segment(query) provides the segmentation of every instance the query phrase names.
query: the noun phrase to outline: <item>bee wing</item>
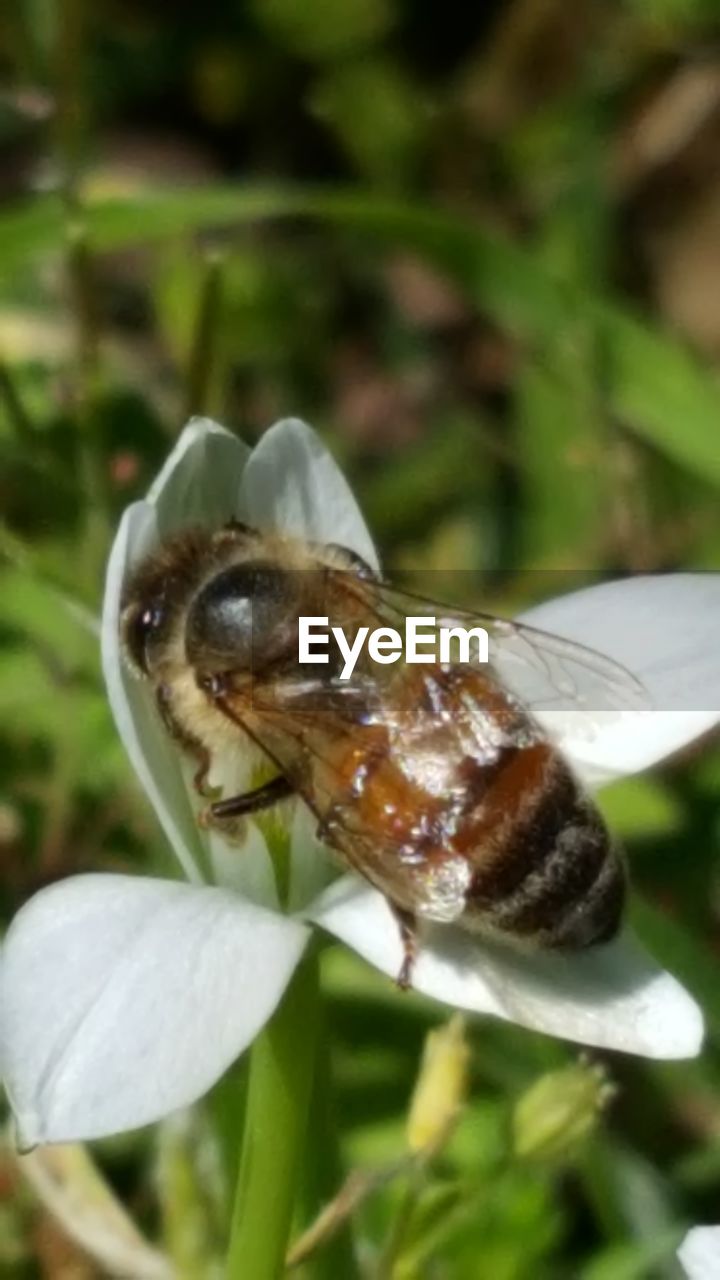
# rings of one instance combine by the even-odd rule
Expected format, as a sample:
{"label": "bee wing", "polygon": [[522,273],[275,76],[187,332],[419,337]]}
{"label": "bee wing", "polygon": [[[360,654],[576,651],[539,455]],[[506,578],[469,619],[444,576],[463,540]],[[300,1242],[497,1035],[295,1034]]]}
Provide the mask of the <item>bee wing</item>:
{"label": "bee wing", "polygon": [[367,823],[357,805],[348,804],[348,789],[357,773],[351,754],[357,733],[371,732],[376,717],[381,738],[384,713],[380,684],[369,678],[353,680],[342,686],[319,679],[286,678],[255,690],[250,694],[230,690],[215,705],[248,734],[298,791],[318,823],[318,837],[332,848],[341,861],[399,900],[413,892],[413,867],[405,866],[400,859],[385,860],[375,832]]}
{"label": "bee wing", "polygon": [[542,711],[581,711],[588,714],[652,709],[652,699],[640,680],[614,660],[588,647],[520,623],[487,618],[484,624],[490,635],[492,664],[504,683],[537,714]]}
{"label": "bee wing", "polygon": [[434,616],[438,627],[484,627],[489,637],[489,671],[537,717],[545,713],[580,712],[590,721],[598,715],[604,723],[609,714],[653,709],[652,699],[638,678],[612,659],[588,647],[516,621],[500,619],[492,615],[452,609],[442,604],[380,583],[375,589],[382,603],[380,607],[385,617]]}
{"label": "bee wing", "polygon": [[[337,783],[335,776],[338,744],[348,740],[357,727],[382,714],[379,691],[372,680],[356,681],[341,685],[318,678],[285,677],[254,687],[250,690],[227,690],[214,704],[244,731],[302,794],[318,817],[322,819],[332,804]],[[315,795],[307,790],[308,760],[322,766],[322,784]]]}

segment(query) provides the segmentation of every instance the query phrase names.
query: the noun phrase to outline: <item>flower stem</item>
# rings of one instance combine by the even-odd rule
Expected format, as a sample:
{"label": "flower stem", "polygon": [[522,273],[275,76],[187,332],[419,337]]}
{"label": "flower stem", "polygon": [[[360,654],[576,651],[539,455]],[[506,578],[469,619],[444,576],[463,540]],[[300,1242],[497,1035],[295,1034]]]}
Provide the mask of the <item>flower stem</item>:
{"label": "flower stem", "polygon": [[276,1280],[284,1272],[284,1260],[290,1231],[311,1098],[319,1020],[317,955],[311,953],[303,960],[268,1026],[260,1033],[251,1050],[245,1124],[227,1260],[226,1280]]}
{"label": "flower stem", "polygon": [[396,1264],[406,1241],[409,1229],[426,1182],[426,1164],[418,1159],[409,1171],[405,1188],[386,1243],[379,1260],[375,1280],[392,1280]]}
{"label": "flower stem", "polygon": [[[303,1172],[303,1218],[305,1223],[324,1223],[325,1230],[318,1232],[312,1244],[312,1260],[311,1273],[314,1280],[356,1280],[359,1274],[355,1260],[350,1212],[346,1215],[331,1213],[332,1207],[346,1182],[339,1146],[337,1120],[334,1102],[327,1028],[323,1010],[320,1015],[318,1049],[310,1114],[312,1145]],[[312,1227],[305,1227],[305,1240],[312,1231]],[[297,1238],[293,1243],[293,1249],[298,1244]]]}
{"label": "flower stem", "polygon": [[212,388],[219,326],[222,315],[222,260],[217,250],[206,253],[203,265],[203,273],[199,291],[197,311],[191,343],[187,376],[183,421],[208,410],[208,399]]}
{"label": "flower stem", "polygon": [[17,442],[32,449],[33,445],[34,430],[33,425],[26,411],[22,398],[18,392],[10,369],[4,362],[0,362],[0,401],[4,406],[8,423],[13,431]]}

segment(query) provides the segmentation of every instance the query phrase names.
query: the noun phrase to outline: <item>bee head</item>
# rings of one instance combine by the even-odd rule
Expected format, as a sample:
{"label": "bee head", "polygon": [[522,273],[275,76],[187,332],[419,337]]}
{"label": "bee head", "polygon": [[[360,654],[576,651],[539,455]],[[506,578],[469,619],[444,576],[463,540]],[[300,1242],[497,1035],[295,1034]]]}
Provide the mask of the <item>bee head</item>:
{"label": "bee head", "polygon": [[124,590],[121,609],[120,627],[123,649],[132,667],[138,672],[151,678],[156,675],[158,666],[166,656],[180,630],[181,621],[193,593],[206,572],[212,549],[211,537],[203,530],[191,530],[169,540],[139,563],[131,574]]}

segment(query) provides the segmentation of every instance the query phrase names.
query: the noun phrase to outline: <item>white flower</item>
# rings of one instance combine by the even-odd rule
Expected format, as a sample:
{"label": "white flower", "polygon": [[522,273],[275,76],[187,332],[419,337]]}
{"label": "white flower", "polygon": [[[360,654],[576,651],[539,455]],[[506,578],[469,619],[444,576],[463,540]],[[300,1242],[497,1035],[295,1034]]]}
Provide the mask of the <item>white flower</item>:
{"label": "white flower", "polygon": [[678,1250],[678,1256],[688,1280],[720,1280],[720,1226],[697,1226],[688,1232]]}
{"label": "white flower", "polygon": [[[185,883],[118,875],[79,875],[42,891],[21,910],[8,931],[0,974],[2,1050],[6,1083],[23,1143],[87,1139],[140,1126],[200,1097],[252,1040],[281,997],[315,925],[337,936],[394,979],[403,959],[397,926],[382,895],[351,875],[328,885],[330,862],[314,838],[306,810],[297,806],[292,838],[289,915],[280,914],[269,853],[257,827],[243,849],[228,846],[217,833],[202,833],[195,819],[196,795],[186,782],[179,754],[158,720],[149,691],[121,662],[118,639],[118,601],[127,569],[164,536],[189,523],[219,524],[233,515],[260,527],[277,527],[311,539],[344,544],[377,564],[370,537],[344,478],[316,436],[298,420],[283,421],[267,432],[253,453],[224,429],[202,419],[189,424],[147,497],[124,513],[108,569],[103,625],[103,660],[110,701],[123,742],[186,875]],[[720,720],[720,677],[716,639],[720,625],[720,579],[710,575],[679,575],[598,586],[544,605],[527,616],[544,628],[605,650],[643,679],[663,711],[622,713],[589,732],[586,724],[571,715],[548,721],[580,773],[591,783],[651,765]],[[693,1056],[703,1036],[701,1012],[680,985],[655,965],[628,936],[585,955],[523,957],[491,948],[450,924],[430,928],[413,974],[415,989],[455,1007],[493,1015],[579,1042],[662,1058]]]}

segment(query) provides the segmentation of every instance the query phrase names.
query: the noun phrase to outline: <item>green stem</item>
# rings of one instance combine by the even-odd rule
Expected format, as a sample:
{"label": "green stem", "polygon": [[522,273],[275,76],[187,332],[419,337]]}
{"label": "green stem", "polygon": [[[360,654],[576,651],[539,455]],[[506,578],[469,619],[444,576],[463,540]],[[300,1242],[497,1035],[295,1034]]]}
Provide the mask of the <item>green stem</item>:
{"label": "green stem", "polygon": [[58,107],[55,118],[56,142],[61,168],[62,194],[67,214],[71,216],[78,211],[79,203],[78,191],[81,168],[81,156],[86,128],[85,57],[88,12],[85,0],[56,0],[54,14],[56,33],[55,62],[55,85]]}
{"label": "green stem", "polygon": [[245,1125],[226,1268],[226,1280],[277,1280],[283,1272],[308,1121],[317,1044],[319,1007],[317,957],[312,953],[303,960],[268,1026],[260,1033],[251,1050]]}
{"label": "green stem", "polygon": [[392,1280],[397,1262],[401,1254],[426,1181],[426,1167],[423,1161],[417,1161],[409,1171],[405,1188],[387,1240],[378,1263],[375,1280]]}
{"label": "green stem", "polygon": [[[319,1025],[318,1051],[310,1113],[310,1125],[313,1139],[312,1148],[305,1163],[303,1195],[303,1219],[307,1222],[315,1221],[322,1210],[338,1193],[346,1180],[339,1145],[337,1117],[333,1090],[329,1040],[326,1021],[321,1010]],[[359,1274],[355,1258],[351,1220],[349,1215],[338,1220],[333,1229],[325,1236],[312,1256],[312,1280],[355,1280]]]}
{"label": "green stem", "polygon": [[231,1221],[240,1157],[237,1135],[243,1132],[247,1098],[249,1055],[243,1055],[217,1083],[207,1098],[207,1105],[215,1135],[223,1176],[224,1201],[223,1239]]}
{"label": "green stem", "polygon": [[203,275],[199,291],[198,306],[191,343],[185,399],[184,420],[207,411],[215,364],[218,331],[222,308],[222,259],[216,250],[207,254],[203,266]]}
{"label": "green stem", "polygon": [[18,442],[31,448],[33,444],[34,430],[9,369],[5,363],[0,362],[0,403],[4,404],[7,418]]}

